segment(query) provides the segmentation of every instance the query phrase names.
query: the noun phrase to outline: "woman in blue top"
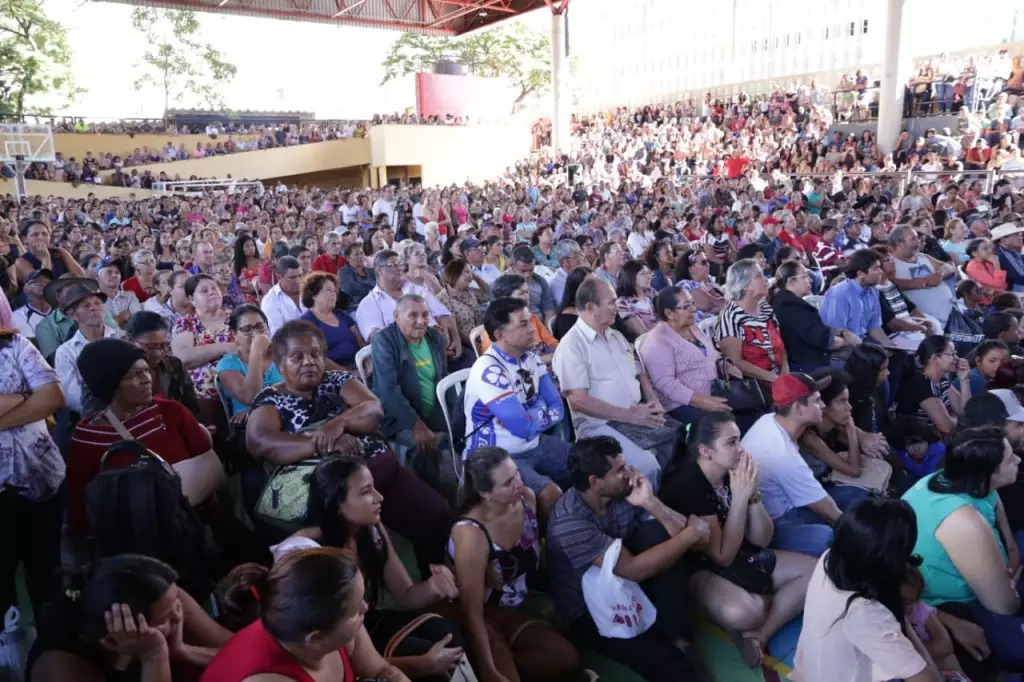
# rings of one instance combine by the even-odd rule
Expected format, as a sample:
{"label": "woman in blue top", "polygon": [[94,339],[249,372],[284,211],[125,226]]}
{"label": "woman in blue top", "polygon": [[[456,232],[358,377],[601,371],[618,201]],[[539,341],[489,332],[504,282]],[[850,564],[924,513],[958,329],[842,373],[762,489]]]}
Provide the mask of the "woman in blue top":
{"label": "woman in blue top", "polygon": [[913,551],[923,559],[921,570],[926,584],[920,599],[946,613],[974,622],[983,629],[994,662],[1002,669],[1024,671],[1024,616],[1019,595],[1020,551],[1010,529],[1005,511],[996,490],[1017,481],[1019,458],[1015,455],[1000,426],[962,429],[954,438],[943,469],[920,480],[902,497],[915,511],[920,531]]}
{"label": "woman in blue top", "polygon": [[231,402],[231,412],[229,416],[234,423],[244,420],[253,400],[265,387],[283,380],[270,352],[270,338],[267,318],[259,307],[253,304],[243,304],[233,310],[227,322],[229,328],[234,334],[236,351],[222,357],[216,368],[220,389]]}
{"label": "woman in blue top", "polygon": [[328,359],[341,367],[350,369],[355,367],[355,356],[359,349],[366,345],[353,318],[337,306],[339,288],[337,278],[332,273],[314,272],[306,276],[301,287],[301,301],[308,310],[299,317],[313,324],[322,331],[326,339]]}
{"label": "woman in blue top", "polygon": [[554,238],[554,229],[549,225],[540,225],[534,232],[532,238],[533,251],[536,265],[545,266],[554,270],[559,267],[559,262],[557,257],[553,250]]}

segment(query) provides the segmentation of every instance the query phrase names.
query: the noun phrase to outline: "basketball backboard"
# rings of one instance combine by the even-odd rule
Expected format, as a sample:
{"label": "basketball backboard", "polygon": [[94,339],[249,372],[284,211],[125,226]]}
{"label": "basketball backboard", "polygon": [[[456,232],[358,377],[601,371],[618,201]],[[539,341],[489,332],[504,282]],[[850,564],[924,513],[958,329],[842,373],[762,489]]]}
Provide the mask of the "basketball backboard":
{"label": "basketball backboard", "polygon": [[0,161],[10,163],[19,160],[29,163],[34,162],[53,162],[55,158],[55,153],[52,129],[46,125],[12,124],[0,124]]}

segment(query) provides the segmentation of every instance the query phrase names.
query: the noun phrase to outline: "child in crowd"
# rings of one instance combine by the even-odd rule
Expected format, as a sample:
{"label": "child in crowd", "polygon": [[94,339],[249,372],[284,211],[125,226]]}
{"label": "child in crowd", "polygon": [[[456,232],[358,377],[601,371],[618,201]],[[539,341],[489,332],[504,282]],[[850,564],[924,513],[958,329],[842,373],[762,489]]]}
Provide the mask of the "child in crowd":
{"label": "child in crowd", "polygon": [[915,566],[908,566],[906,576],[901,589],[907,624],[914,629],[920,640],[925,646],[937,666],[943,673],[944,679],[948,682],[970,682],[963,672],[954,652],[953,642],[947,629],[940,621],[935,608],[919,600],[924,588],[924,579],[920,569]]}

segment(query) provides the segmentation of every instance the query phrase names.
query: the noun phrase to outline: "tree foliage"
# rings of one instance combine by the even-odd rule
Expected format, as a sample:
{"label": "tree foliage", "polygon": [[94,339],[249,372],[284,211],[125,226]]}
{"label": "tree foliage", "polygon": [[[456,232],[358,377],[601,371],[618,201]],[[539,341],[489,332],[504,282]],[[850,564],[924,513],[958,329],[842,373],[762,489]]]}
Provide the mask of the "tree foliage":
{"label": "tree foliage", "polygon": [[213,44],[201,41],[200,24],[195,12],[189,10],[161,9],[138,7],[132,11],[132,25],[143,34],[149,47],[135,67],[141,72],[134,82],[135,89],[139,91],[149,88],[159,89],[163,96],[165,113],[171,107],[223,109],[222,87],[233,79],[237,72],[237,67],[225,60],[221,53]]}
{"label": "tree foliage", "polygon": [[382,84],[394,79],[419,72],[432,72],[435,64],[443,58],[464,65],[471,75],[486,77],[502,77],[508,79],[518,91],[515,106],[531,95],[541,95],[551,87],[551,49],[548,35],[544,32],[531,30],[520,24],[509,24],[459,37],[437,36],[407,33],[396,40],[383,63],[385,74]]}
{"label": "tree foliage", "polygon": [[[71,70],[71,55],[65,28],[47,16],[40,0],[0,0],[0,113],[20,116],[26,112],[26,106],[34,95],[56,95],[70,102],[83,91],[74,85]],[[50,113],[43,108],[35,106],[32,113]]]}

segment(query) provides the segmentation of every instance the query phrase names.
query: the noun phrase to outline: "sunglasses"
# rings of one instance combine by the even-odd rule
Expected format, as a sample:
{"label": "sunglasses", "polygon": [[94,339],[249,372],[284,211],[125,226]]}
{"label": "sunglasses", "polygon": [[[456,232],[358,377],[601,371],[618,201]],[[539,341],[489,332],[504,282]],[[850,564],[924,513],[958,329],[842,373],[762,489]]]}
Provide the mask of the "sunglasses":
{"label": "sunglasses", "polygon": [[533,375],[528,371],[522,368],[518,368],[516,372],[523,386],[526,396],[526,400],[530,401],[538,394]]}

